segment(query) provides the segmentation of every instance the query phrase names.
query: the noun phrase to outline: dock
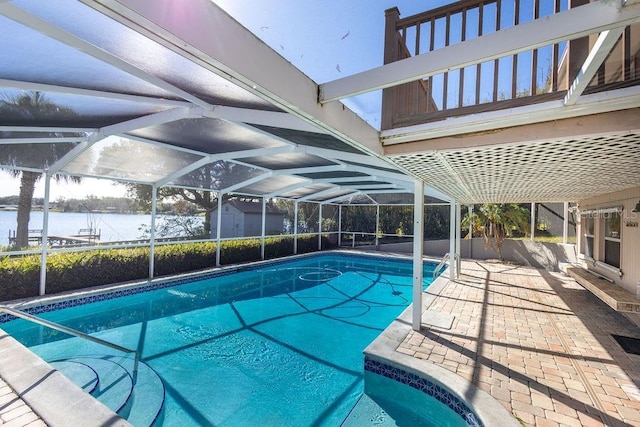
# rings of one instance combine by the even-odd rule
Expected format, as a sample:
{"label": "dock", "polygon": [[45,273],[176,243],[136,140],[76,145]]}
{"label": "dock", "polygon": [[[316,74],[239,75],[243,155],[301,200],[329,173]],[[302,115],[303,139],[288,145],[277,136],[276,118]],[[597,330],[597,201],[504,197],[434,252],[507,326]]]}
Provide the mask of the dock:
{"label": "dock", "polygon": [[[52,234],[47,236],[47,244],[53,247],[58,246],[84,246],[100,244],[101,233],[100,229],[87,229],[80,229],[77,234],[69,235],[58,235]],[[41,245],[43,240],[43,230],[39,229],[30,229],[28,232],[28,240],[30,244]],[[9,230],[9,245],[15,244],[16,238],[16,230]]]}

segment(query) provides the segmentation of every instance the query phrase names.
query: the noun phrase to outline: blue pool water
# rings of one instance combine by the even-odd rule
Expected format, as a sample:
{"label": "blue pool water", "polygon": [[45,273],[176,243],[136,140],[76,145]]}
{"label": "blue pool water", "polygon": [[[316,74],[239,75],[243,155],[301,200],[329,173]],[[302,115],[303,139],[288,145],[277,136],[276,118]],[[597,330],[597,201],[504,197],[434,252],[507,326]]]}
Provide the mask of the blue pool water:
{"label": "blue pool water", "polygon": [[[284,263],[277,263],[236,273],[44,313],[40,316],[126,347],[139,349],[143,362],[157,372],[165,386],[164,408],[156,426],[217,425],[244,426],[319,425],[338,426],[343,422],[363,393],[363,349],[412,302],[412,262],[390,258],[322,254]],[[53,332],[20,320],[14,320],[0,326],[45,360],[116,353],[92,343]],[[435,264],[424,263],[424,287],[428,286]]]}

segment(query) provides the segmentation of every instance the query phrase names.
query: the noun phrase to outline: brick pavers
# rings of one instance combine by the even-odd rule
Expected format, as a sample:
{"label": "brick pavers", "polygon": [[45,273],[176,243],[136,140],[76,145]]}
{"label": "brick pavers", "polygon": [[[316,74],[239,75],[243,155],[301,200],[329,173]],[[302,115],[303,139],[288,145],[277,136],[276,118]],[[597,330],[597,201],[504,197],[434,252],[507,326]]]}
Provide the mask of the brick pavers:
{"label": "brick pavers", "polygon": [[448,283],[429,308],[455,316],[452,328],[448,330],[425,326],[420,332],[410,332],[397,351],[435,363],[471,381],[494,397],[525,425],[548,426],[640,426],[640,356],[625,353],[610,335],[615,334],[640,338],[640,328],[620,313],[614,311],[566,275],[527,267],[485,262],[463,261],[461,279]]}
{"label": "brick pavers", "polygon": [[3,380],[0,378],[0,426],[5,427],[46,427],[46,425]]}

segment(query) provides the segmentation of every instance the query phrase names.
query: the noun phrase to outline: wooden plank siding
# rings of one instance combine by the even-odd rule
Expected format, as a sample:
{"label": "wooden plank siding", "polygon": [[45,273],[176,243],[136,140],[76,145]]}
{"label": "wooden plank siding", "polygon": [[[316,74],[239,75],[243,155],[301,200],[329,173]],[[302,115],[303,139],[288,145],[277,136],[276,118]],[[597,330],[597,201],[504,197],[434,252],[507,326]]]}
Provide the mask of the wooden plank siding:
{"label": "wooden plank siding", "polygon": [[[456,70],[383,90],[382,130],[441,120],[445,118],[515,107],[564,97],[570,84],[577,76],[598,35],[594,35],[544,47]],[[562,0],[464,0],[412,16],[401,18],[397,7],[386,11],[385,45],[384,64],[438,49],[563,11]],[[640,84],[640,23],[627,28],[618,43],[596,75],[585,93],[592,93],[617,87]],[[588,3],[590,0],[572,0],[573,8]]]}

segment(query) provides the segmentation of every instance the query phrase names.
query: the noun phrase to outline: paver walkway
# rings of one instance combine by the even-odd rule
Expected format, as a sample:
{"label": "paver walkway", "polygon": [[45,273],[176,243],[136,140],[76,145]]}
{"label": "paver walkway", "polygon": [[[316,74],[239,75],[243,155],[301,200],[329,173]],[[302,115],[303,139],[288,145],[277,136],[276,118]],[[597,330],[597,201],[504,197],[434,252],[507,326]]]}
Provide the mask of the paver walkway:
{"label": "paver walkway", "polygon": [[410,332],[397,351],[438,364],[473,382],[495,398],[527,426],[640,426],[640,356],[625,353],[610,334],[640,338],[640,328],[623,315],[614,311],[566,275],[532,268],[485,262],[463,261],[461,279],[449,282],[429,308],[455,316],[452,328],[448,330],[424,326],[422,332]]}

